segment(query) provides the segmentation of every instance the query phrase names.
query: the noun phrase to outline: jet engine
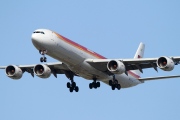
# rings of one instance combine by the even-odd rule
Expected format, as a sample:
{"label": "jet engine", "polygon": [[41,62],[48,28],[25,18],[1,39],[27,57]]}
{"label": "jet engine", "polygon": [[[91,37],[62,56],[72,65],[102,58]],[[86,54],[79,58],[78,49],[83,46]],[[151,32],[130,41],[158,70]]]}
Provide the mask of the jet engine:
{"label": "jet engine", "polygon": [[22,70],[18,67],[14,65],[10,65],[6,67],[5,71],[7,76],[11,78],[12,79],[13,79],[17,80],[21,78],[23,73]]}
{"label": "jet engine", "polygon": [[165,71],[170,71],[174,69],[174,63],[172,59],[168,57],[161,57],[159,58],[158,58],[157,62],[157,66],[161,69]]}
{"label": "jet engine", "polygon": [[108,62],[107,67],[110,72],[114,74],[123,74],[126,70],[125,65],[121,62],[117,60],[112,60]]}
{"label": "jet engine", "polygon": [[51,74],[51,70],[47,65],[41,64],[39,64],[34,67],[34,71],[35,75],[41,78],[49,78]]}

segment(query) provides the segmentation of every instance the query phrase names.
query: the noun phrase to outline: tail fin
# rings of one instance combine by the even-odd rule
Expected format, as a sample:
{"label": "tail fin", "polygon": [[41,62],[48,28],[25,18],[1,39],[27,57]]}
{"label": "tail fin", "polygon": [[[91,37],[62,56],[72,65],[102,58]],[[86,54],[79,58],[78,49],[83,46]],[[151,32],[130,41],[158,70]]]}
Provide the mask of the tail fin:
{"label": "tail fin", "polygon": [[[143,58],[144,55],[145,45],[146,44],[140,43],[138,48],[135,54],[134,59]],[[133,70],[132,72],[139,76],[140,76],[141,72],[138,70]]]}

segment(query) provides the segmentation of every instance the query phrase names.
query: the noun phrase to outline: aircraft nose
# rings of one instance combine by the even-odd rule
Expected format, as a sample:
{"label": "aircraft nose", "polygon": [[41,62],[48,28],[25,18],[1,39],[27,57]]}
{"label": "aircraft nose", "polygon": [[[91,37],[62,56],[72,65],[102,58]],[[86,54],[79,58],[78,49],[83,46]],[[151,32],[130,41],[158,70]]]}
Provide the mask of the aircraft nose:
{"label": "aircraft nose", "polygon": [[43,48],[47,45],[47,41],[48,37],[47,34],[47,30],[43,29],[39,29],[35,30],[32,34],[31,39],[34,46],[39,50],[40,49],[45,49]]}
{"label": "aircraft nose", "polygon": [[33,33],[31,37],[31,39],[33,43],[38,41],[38,36],[37,35]]}
{"label": "aircraft nose", "polygon": [[33,33],[31,37],[32,42],[34,46],[38,49],[39,49],[40,45],[41,47],[43,42],[42,41],[41,35],[34,33]]}

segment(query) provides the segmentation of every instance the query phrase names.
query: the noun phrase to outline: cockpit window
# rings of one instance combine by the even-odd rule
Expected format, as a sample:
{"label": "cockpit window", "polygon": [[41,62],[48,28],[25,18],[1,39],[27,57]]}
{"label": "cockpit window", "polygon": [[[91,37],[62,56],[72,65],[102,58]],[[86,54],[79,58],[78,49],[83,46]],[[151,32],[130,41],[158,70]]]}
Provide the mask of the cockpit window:
{"label": "cockpit window", "polygon": [[45,34],[43,31],[35,31],[32,33],[38,33]]}

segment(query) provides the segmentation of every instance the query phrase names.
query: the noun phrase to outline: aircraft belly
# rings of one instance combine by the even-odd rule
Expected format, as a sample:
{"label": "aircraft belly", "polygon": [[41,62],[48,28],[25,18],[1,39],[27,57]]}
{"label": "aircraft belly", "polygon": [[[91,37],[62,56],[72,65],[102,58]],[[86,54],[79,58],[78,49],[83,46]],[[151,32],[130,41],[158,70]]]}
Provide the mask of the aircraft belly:
{"label": "aircraft belly", "polygon": [[122,88],[125,88],[132,87],[141,83],[141,82],[130,75],[127,76],[126,74],[122,74],[120,75],[116,75],[116,79],[117,79],[119,84],[120,84]]}
{"label": "aircraft belly", "polygon": [[96,69],[86,62],[84,60],[83,62],[75,66],[68,66],[71,70],[80,76],[86,79],[91,80],[96,77],[98,81],[99,80],[101,81],[105,80],[109,80],[112,79],[112,76],[107,75],[107,74]]}

